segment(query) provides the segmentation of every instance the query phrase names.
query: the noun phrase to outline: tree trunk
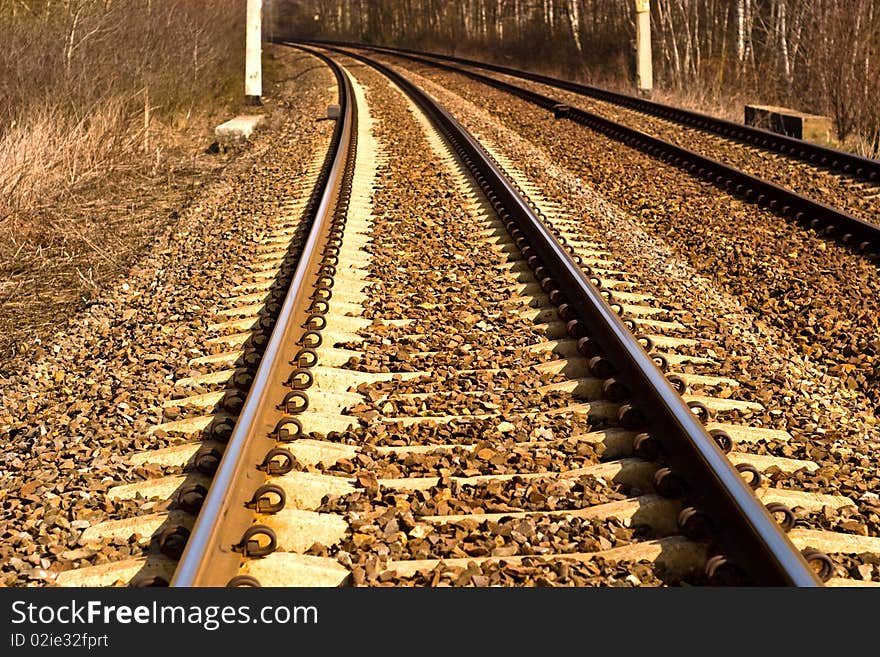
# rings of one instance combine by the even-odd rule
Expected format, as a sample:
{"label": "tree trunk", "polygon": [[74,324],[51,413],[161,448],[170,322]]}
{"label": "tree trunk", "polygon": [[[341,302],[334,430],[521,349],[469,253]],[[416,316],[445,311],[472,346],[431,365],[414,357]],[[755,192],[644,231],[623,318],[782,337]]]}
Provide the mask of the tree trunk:
{"label": "tree trunk", "polygon": [[743,63],[745,56],[745,0],[736,0],[736,54],[738,62]]}
{"label": "tree trunk", "polygon": [[568,15],[573,39],[576,49],[581,56],[583,53],[580,36],[579,13],[578,0],[569,0],[568,7]]}
{"label": "tree trunk", "polygon": [[780,0],[778,14],[779,36],[780,48],[784,74],[787,86],[790,88],[792,82],[791,75],[791,65],[789,57],[787,28],[786,23],[786,0]]}

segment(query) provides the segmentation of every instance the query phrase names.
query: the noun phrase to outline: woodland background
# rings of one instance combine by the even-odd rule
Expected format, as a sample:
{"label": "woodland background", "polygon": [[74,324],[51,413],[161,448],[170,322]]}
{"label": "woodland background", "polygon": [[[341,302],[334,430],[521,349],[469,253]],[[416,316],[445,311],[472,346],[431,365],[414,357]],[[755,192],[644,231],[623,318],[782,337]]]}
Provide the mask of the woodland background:
{"label": "woodland background", "polygon": [[[880,0],[651,0],[655,90],[660,98],[742,120],[742,103],[780,104],[833,117],[840,140],[865,155],[880,156]],[[271,32],[276,35],[348,39],[372,44],[395,45],[479,58],[634,92],[635,8],[634,0],[274,0],[266,0]]]}

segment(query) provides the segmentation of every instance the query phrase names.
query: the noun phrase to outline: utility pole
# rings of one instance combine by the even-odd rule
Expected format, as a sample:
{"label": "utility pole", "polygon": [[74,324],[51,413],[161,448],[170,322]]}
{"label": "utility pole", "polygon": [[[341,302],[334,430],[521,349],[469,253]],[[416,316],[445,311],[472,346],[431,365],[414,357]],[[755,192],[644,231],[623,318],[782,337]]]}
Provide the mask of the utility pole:
{"label": "utility pole", "polygon": [[262,12],[262,0],[247,0],[246,29],[246,59],[245,82],[245,101],[247,105],[257,106],[261,105],[262,86],[261,81],[261,34]]}
{"label": "utility pole", "polygon": [[643,96],[651,96],[653,84],[652,63],[650,17],[650,0],[635,0],[636,18],[636,51],[637,67],[636,78],[639,94]]}

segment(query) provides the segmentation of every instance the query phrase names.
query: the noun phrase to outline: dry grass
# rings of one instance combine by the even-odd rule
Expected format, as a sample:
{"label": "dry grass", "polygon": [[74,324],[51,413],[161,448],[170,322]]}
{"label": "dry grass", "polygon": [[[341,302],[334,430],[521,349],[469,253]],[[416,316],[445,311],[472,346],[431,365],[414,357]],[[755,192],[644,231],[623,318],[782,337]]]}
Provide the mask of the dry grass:
{"label": "dry grass", "polygon": [[242,4],[234,0],[117,0],[112,3],[96,0],[72,0],[66,3],[14,2],[7,6],[0,0],[0,36],[5,46],[0,52],[0,217],[4,219],[50,206],[79,186],[113,174],[117,167],[151,164],[157,147],[162,150],[167,134],[151,128],[157,120],[169,124],[218,103],[226,104],[236,96],[232,89],[242,70]]}
{"label": "dry grass", "polygon": [[21,221],[18,229],[28,230],[27,222],[22,221],[29,213],[53,205],[56,201],[76,188],[112,174],[116,166],[127,160],[127,155],[136,150],[137,134],[128,124],[124,104],[117,99],[111,99],[79,119],[69,117],[54,109],[46,108],[38,110],[28,118],[26,124],[15,123],[0,141],[0,215]]}
{"label": "dry grass", "polygon": [[62,3],[35,0],[27,2],[0,2],[0,132],[0,355],[11,359],[60,326],[73,309],[93,296],[130,263],[151,239],[176,216],[174,210],[189,199],[206,176],[216,171],[227,158],[202,154],[212,139],[212,126],[240,109],[243,64],[244,4],[238,0],[123,0],[72,0]]}

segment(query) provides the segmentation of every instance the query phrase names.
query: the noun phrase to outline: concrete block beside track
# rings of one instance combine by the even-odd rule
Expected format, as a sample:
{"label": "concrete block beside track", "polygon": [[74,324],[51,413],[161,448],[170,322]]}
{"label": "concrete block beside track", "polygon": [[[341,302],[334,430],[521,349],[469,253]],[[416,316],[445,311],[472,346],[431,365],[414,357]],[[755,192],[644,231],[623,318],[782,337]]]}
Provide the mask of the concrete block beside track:
{"label": "concrete block beside track", "polygon": [[256,127],[263,121],[263,115],[240,115],[215,127],[215,135],[222,138],[241,139],[249,139]]}
{"label": "concrete block beside track", "polygon": [[826,116],[811,114],[788,108],[776,106],[754,105],[745,105],[745,121],[746,125],[762,128],[791,137],[826,146],[830,143],[832,126],[831,119]]}

